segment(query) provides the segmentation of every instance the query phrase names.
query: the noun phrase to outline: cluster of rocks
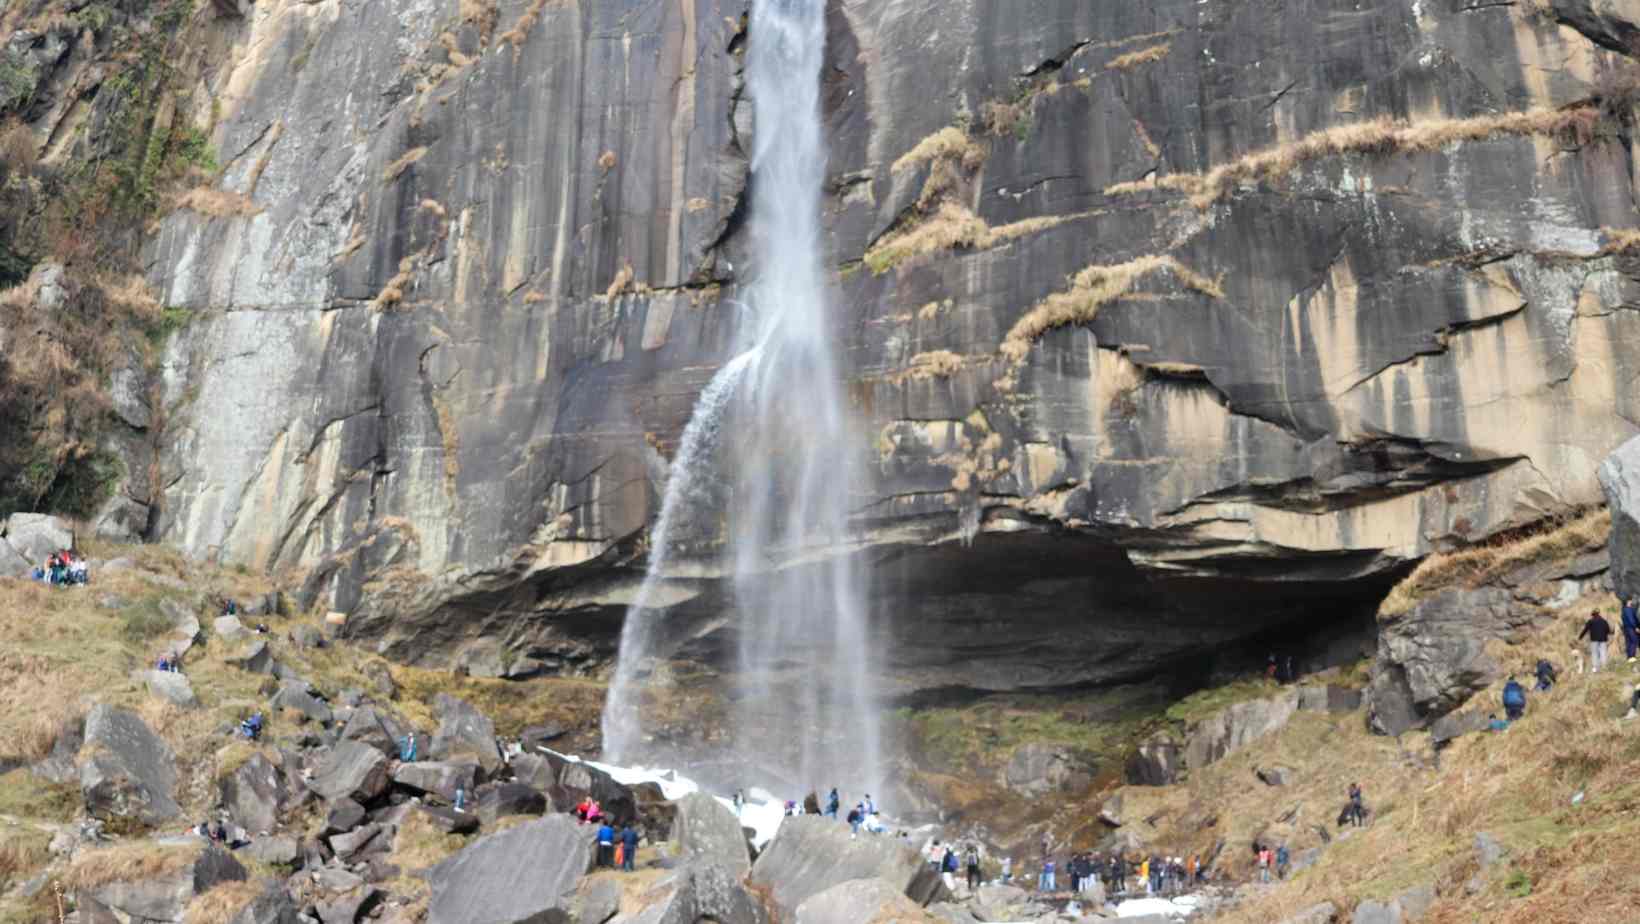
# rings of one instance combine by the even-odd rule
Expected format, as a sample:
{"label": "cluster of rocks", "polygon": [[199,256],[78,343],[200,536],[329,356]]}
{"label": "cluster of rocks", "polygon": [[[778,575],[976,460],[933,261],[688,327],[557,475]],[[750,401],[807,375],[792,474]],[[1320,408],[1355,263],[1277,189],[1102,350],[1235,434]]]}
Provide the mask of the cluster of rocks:
{"label": "cluster of rocks", "polygon": [[0,521],[0,577],[27,577],[34,568],[41,567],[49,555],[58,551],[74,548],[75,536],[71,527],[59,518],[43,514],[25,513],[14,513]]}

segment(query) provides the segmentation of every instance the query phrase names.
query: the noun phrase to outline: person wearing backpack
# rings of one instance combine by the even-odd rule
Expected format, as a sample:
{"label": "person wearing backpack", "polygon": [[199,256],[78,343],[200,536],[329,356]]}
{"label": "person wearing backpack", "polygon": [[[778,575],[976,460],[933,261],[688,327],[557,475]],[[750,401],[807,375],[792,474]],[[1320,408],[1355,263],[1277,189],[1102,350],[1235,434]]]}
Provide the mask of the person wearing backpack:
{"label": "person wearing backpack", "polygon": [[1553,664],[1546,659],[1539,659],[1535,667],[1536,682],[1535,689],[1541,692],[1550,691],[1558,679],[1557,672]]}
{"label": "person wearing backpack", "polygon": [[1510,676],[1502,691],[1502,700],[1507,719],[1513,721],[1520,719],[1523,715],[1526,707],[1526,697],[1524,689],[1519,683],[1514,676]]}

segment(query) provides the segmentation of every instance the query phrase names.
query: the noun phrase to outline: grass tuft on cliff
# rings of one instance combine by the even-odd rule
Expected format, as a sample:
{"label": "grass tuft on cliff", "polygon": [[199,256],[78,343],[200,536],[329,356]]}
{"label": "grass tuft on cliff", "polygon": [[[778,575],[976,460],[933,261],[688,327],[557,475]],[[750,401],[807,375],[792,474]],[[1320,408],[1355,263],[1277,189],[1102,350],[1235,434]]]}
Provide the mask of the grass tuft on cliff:
{"label": "grass tuft on cliff", "polygon": [[1611,530],[1610,513],[1602,508],[1577,515],[1567,520],[1553,520],[1453,551],[1430,555],[1390,591],[1377,612],[1382,620],[1406,614],[1420,601],[1440,591],[1459,586],[1474,587],[1519,568],[1539,562],[1570,558],[1600,549],[1606,542]]}

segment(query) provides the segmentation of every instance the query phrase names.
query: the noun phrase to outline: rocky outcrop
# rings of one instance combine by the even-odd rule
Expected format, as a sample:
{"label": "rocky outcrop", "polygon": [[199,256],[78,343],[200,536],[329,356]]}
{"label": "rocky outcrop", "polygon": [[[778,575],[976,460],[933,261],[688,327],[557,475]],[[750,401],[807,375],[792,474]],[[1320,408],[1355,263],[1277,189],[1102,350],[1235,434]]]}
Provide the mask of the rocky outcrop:
{"label": "rocky outcrop", "polygon": [[92,919],[171,922],[182,922],[185,908],[190,900],[221,882],[246,880],[247,873],[243,866],[225,851],[211,846],[201,851],[188,846],[173,846],[163,849],[169,854],[157,873],[126,881],[115,881],[81,891],[78,895],[83,914],[87,908],[112,916]]}
{"label": "rocky outcrop", "polygon": [[1640,596],[1640,436],[1623,444],[1601,464],[1599,476],[1612,521],[1610,542],[1611,570],[1614,589],[1624,597]]}
{"label": "rocky outcrop", "polygon": [[434,707],[440,723],[428,749],[428,755],[435,758],[448,759],[460,757],[473,759],[487,772],[494,772],[504,764],[492,721],[469,703],[441,692],[435,699]]}
{"label": "rocky outcrop", "polygon": [[579,825],[567,815],[554,815],[485,837],[429,870],[426,876],[432,895],[427,916],[428,924],[525,924],[537,921],[569,920],[578,881],[592,867],[594,829]]}
{"label": "rocky outcrop", "polygon": [[175,757],[169,746],[134,713],[105,705],[96,705],[87,715],[84,728],[84,751],[89,754],[79,768],[79,784],[87,810],[97,817],[133,817],[149,824],[158,824],[175,818],[181,811],[175,800],[177,777]]}
{"label": "rocky outcrop", "polygon": [[324,752],[307,783],[308,788],[327,800],[350,798],[362,803],[366,803],[385,792],[389,782],[388,761],[380,752],[364,744],[353,741],[340,741]]}
{"label": "rocky outcrop", "polygon": [[1204,767],[1286,726],[1299,707],[1298,691],[1287,691],[1275,697],[1238,703],[1193,725],[1184,746],[1185,765],[1190,768]]}
{"label": "rocky outcrop", "polygon": [[188,709],[199,707],[199,702],[193,690],[191,682],[186,675],[177,672],[148,670],[137,672],[137,677],[154,696],[181,708]]}
{"label": "rocky outcrop", "polygon": [[808,898],[797,907],[795,921],[799,924],[861,924],[865,922],[890,921],[907,924],[937,921],[896,887],[880,879],[867,879],[840,883]]}
{"label": "rocky outcrop", "polygon": [[[19,558],[28,566],[25,570],[0,572],[0,576],[24,576],[32,568],[42,566],[48,557],[58,551],[74,548],[75,536],[69,525],[56,517],[40,514],[14,513],[0,524],[0,559],[14,561]],[[4,552],[8,546],[12,554]]]}
{"label": "rocky outcrop", "polygon": [[667,875],[646,893],[645,906],[634,914],[616,919],[622,924],[693,924],[704,920],[721,924],[767,924],[771,917],[759,900],[745,888],[739,876],[709,863],[692,863]]}
{"label": "rocky outcrop", "polygon": [[767,889],[770,897],[786,914],[793,914],[808,898],[839,885],[857,880],[877,879],[900,891],[921,907],[942,894],[944,885],[916,850],[901,840],[882,837],[852,837],[848,825],[820,816],[799,816],[785,819],[774,839],[762,850],[752,868],[751,882]]}
{"label": "rocky outcrop", "polygon": [[[1440,547],[1598,498],[1591,460],[1635,434],[1635,260],[1620,230],[1634,226],[1624,130],[1613,130],[1602,81],[1628,64],[1631,15],[1609,3],[1443,5],[1369,2],[1340,22],[1325,4],[1304,0],[1275,17],[1181,0],[1095,6],[1056,0],[1033,16],[999,16],[985,2],[834,3],[827,38],[827,265],[837,266],[834,329],[863,441],[857,527],[888,562],[877,583],[897,689],[1062,687],[1142,675],[1177,658],[1321,613],[1363,618],[1402,565]],[[425,10],[394,1],[358,7],[269,6],[219,25],[235,50],[198,97],[223,100],[211,141],[224,157],[221,185],[258,208],[219,216],[183,209],[165,218],[146,255],[164,304],[199,310],[167,354],[154,534],[198,554],[309,571],[308,595],[351,615],[347,629],[397,659],[497,673],[594,670],[609,663],[668,456],[697,395],[747,324],[746,149],[753,132],[739,79],[746,3],[562,5],[500,0],[487,28],[447,0]],[[721,659],[733,601],[706,565],[676,589],[673,619],[693,658]],[[697,549],[715,549],[709,515],[692,524]],[[1006,602],[1006,633],[985,621]]]}
{"label": "rocky outcrop", "polygon": [[393,771],[392,779],[395,784],[417,792],[436,795],[447,801],[453,801],[457,789],[463,789],[469,798],[473,795],[479,768],[475,761],[423,761],[399,764]]}
{"label": "rocky outcrop", "polygon": [[253,834],[261,834],[274,831],[278,824],[280,810],[289,796],[288,786],[282,774],[262,754],[256,754],[218,782],[220,801],[233,822]]}
{"label": "rocky outcrop", "polygon": [[686,858],[715,865],[733,874],[735,878],[743,878],[751,869],[750,850],[740,820],[715,797],[697,791],[677,800],[675,824],[671,834]]}

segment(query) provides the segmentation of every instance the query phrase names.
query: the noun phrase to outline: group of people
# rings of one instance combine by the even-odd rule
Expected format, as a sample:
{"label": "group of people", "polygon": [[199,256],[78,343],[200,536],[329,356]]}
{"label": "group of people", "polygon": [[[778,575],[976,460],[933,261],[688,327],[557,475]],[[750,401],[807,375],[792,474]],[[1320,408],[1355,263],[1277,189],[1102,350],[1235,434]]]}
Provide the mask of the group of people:
{"label": "group of people", "polygon": [[602,868],[617,869],[629,872],[634,871],[640,836],[636,828],[630,824],[623,826],[619,831],[606,819],[599,827],[597,838],[597,865]]}
{"label": "group of people", "polygon": [[[842,800],[838,788],[832,787],[828,795],[823,811],[817,793],[811,791],[801,803],[791,800],[784,801],[784,815],[788,817],[802,815],[822,815],[837,820],[842,812]],[[867,833],[878,834],[886,830],[879,817],[878,808],[868,792],[843,817],[856,836],[863,828]],[[735,798],[737,815],[743,805],[743,797],[737,792]]]}
{"label": "group of people", "polygon": [[159,655],[155,663],[155,670],[160,672],[181,673],[181,654],[173,649]]}
{"label": "group of people", "polygon": [[[1177,894],[1206,879],[1206,869],[1195,854],[1187,858],[1178,856],[1142,855],[1134,860],[1116,852],[1106,858],[1102,854],[1083,852],[1070,855],[1061,866],[1051,857],[1044,857],[1036,882],[1037,891],[1059,892],[1060,871],[1066,874],[1066,884],[1071,892],[1080,894],[1092,891],[1097,882],[1109,895],[1139,893],[1156,896]],[[1000,881],[1008,884],[1013,880],[1012,858],[1003,858]],[[978,859],[975,853],[973,868],[970,873],[970,885],[976,880]]]}
{"label": "group of people", "polygon": [[[1612,625],[1596,609],[1585,622],[1577,637],[1577,641],[1587,641],[1587,668],[1590,673],[1598,673],[1608,665],[1608,650],[1613,633]],[[1523,717],[1527,708],[1527,692],[1516,676],[1510,675],[1500,695],[1505,717],[1500,720],[1495,713],[1488,716],[1488,728],[1492,731],[1505,731],[1510,723]],[[1620,629],[1624,640],[1626,661],[1632,665],[1640,655],[1640,602],[1632,594],[1621,602]],[[1558,671],[1548,659],[1539,659],[1534,668],[1535,692],[1548,692],[1558,683]],[[1640,706],[1640,691],[1635,696],[1635,704]]]}
{"label": "group of people", "polygon": [[605,818],[603,810],[599,802],[589,795],[573,808],[572,813],[581,824],[589,824],[603,822]]}
{"label": "group of people", "polygon": [[1261,882],[1269,883],[1273,874],[1279,879],[1285,879],[1290,866],[1290,854],[1286,845],[1282,844],[1272,849],[1269,845],[1255,842],[1253,848],[1256,857],[1255,861]]}
{"label": "group of people", "polygon": [[88,566],[86,560],[73,550],[60,550],[50,555],[42,566],[35,569],[32,577],[38,581],[43,581],[53,586],[82,586],[88,582]]}

